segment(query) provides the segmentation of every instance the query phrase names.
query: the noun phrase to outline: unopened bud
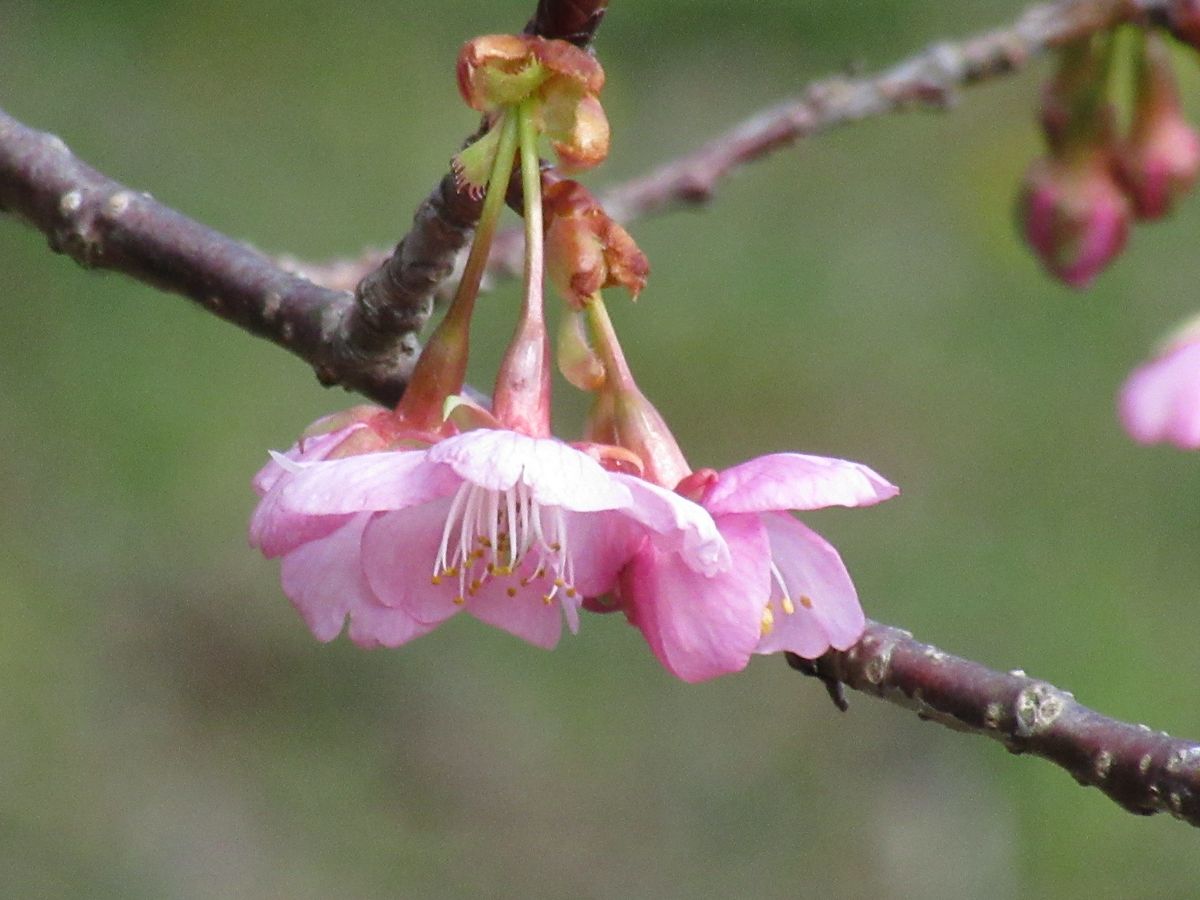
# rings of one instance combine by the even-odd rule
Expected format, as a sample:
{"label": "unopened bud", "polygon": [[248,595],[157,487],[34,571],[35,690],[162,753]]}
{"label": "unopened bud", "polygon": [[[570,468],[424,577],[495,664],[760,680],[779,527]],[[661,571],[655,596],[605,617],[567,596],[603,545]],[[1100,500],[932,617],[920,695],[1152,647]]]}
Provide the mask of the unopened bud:
{"label": "unopened bud", "polygon": [[1020,225],[1026,240],[1054,276],[1073,287],[1084,288],[1118,255],[1126,241],[1130,215],[1129,202],[1115,178],[1106,155],[1097,154],[1068,162],[1052,158],[1036,160],[1027,174],[1019,202]]}
{"label": "unopened bud", "polygon": [[1200,171],[1200,136],[1188,124],[1182,114],[1168,47],[1158,34],[1146,34],[1138,63],[1136,99],[1130,137],[1119,153],[1119,173],[1132,201],[1137,217],[1144,219],[1160,218],[1169,212],[1176,198],[1191,189]]}

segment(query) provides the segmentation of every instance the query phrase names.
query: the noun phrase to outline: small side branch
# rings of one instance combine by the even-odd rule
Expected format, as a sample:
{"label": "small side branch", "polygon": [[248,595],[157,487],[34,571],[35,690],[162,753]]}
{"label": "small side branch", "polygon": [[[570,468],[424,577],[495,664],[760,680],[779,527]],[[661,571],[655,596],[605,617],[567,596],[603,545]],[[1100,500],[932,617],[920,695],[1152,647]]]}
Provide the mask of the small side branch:
{"label": "small side branch", "polygon": [[[1023,70],[1032,59],[1072,40],[1131,21],[1162,21],[1169,0],[1061,0],[1028,8],[1015,23],[956,42],[940,42],[880,73],[859,77],[832,77],[810,84],[798,98],[783,101],[748,118],[687,155],[665,163],[649,173],[608,189],[599,197],[607,212],[623,224],[682,206],[710,202],[721,182],[737,169],[807,138],[846,124],[916,108],[942,110],[954,105],[962,88]],[[496,279],[521,273],[520,231],[516,229],[499,234],[493,248],[488,273]],[[380,253],[366,253],[356,261],[341,261],[307,269],[322,283],[342,282],[379,264]]]}
{"label": "small side branch", "polygon": [[990,737],[1014,753],[1041,756],[1064,769],[1083,785],[1096,787],[1126,810],[1143,815],[1164,812],[1200,828],[1200,743],[1173,738],[1165,733],[1112,719],[1079,704],[1071,694],[1016,670],[1004,674],[915,640],[907,631],[871,622],[862,640],[847,652],[832,651],[814,662],[788,654],[789,665],[805,674],[819,678],[836,691],[842,685],[886,700],[952,729]]}

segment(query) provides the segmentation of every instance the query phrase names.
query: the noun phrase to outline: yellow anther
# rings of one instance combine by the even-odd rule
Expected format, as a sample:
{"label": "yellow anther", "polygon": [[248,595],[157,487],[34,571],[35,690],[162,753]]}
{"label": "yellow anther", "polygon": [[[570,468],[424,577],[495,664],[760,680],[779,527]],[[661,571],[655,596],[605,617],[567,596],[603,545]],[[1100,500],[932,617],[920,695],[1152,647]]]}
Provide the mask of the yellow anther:
{"label": "yellow anther", "polygon": [[561,588],[566,586],[565,580],[560,577],[554,580],[554,585]]}
{"label": "yellow anther", "polygon": [[494,567],[494,574],[498,576],[507,576],[512,574],[512,568],[507,565],[503,565]]}
{"label": "yellow anther", "polygon": [[431,578],[431,583],[434,587],[440,585],[441,581],[440,576],[435,574]]}
{"label": "yellow anther", "polygon": [[781,602],[782,609],[787,614],[792,614],[796,611],[790,596],[784,595]]}
{"label": "yellow anther", "polygon": [[507,595],[511,598],[517,596],[518,591],[516,587],[510,587],[506,591]]}
{"label": "yellow anther", "polygon": [[479,590],[482,585],[482,581],[478,579],[473,579],[470,583],[470,592],[473,593]]}
{"label": "yellow anther", "polygon": [[553,598],[549,595],[543,595],[542,600],[543,604],[548,606],[552,604]]}
{"label": "yellow anther", "polygon": [[803,595],[799,598],[800,603],[804,608],[809,609],[813,609],[813,603],[812,599],[807,596]]}
{"label": "yellow anther", "polygon": [[574,587],[568,587],[566,591],[566,596],[570,598],[574,598],[578,593]]}
{"label": "yellow anther", "polygon": [[761,636],[765,636],[769,635],[773,628],[774,622],[774,617],[771,609],[768,607],[763,610],[760,629]]}
{"label": "yellow anther", "polygon": [[552,551],[557,552],[561,551],[562,548],[560,543],[556,542],[552,542],[549,546]]}
{"label": "yellow anther", "polygon": [[446,576],[451,578],[459,576],[459,570],[457,566],[445,570],[442,574]]}
{"label": "yellow anther", "polygon": [[453,600],[454,604],[461,606],[461,605],[465,604],[465,599],[462,595],[458,595]]}

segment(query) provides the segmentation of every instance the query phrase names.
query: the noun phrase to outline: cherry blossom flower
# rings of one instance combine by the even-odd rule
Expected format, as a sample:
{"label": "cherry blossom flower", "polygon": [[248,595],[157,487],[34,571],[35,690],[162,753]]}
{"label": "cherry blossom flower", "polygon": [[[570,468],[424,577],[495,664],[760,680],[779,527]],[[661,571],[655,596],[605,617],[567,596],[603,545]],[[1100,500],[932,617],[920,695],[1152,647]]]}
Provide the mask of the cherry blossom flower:
{"label": "cherry blossom flower", "polygon": [[1200,335],[1193,334],[1190,339],[1182,339],[1169,344],[1160,355],[1136,369],[1123,386],[1119,400],[1120,414],[1126,431],[1137,441],[1144,444],[1164,442],[1186,449],[1200,449]]}
{"label": "cherry blossom flower", "polygon": [[[424,450],[384,451],[333,459],[301,455],[276,460],[287,472],[266,495],[255,518],[260,547],[300,554],[290,594],[312,627],[314,620],[337,632],[332,623],[348,612],[353,626],[357,610],[386,608],[413,624],[405,639],[423,634],[461,610],[546,649],[558,643],[563,613],[575,631],[583,598],[611,592],[623,567],[647,539],[671,552],[684,568],[708,576],[729,563],[728,551],[710,516],[699,505],[634,476],[605,470],[593,457],[553,438],[537,438],[504,429],[477,429],[441,441]],[[371,604],[348,605],[321,585],[305,590],[299,576],[308,574]],[[319,536],[297,544],[298,537],[271,544],[265,537],[280,531]],[[396,641],[401,629],[381,616],[377,620],[390,628],[386,639]],[[334,558],[333,537],[340,543],[341,557]],[[332,573],[322,575],[321,565],[332,565]]]}
{"label": "cherry blossom flower", "polygon": [[719,473],[703,469],[685,478],[678,488],[711,513],[730,550],[731,566],[708,574],[697,572],[675,553],[652,544],[644,545],[622,575],[619,594],[630,621],[642,631],[653,652],[668,670],[685,681],[695,682],[743,669],[752,654],[788,651],[813,659],[830,648],[847,649],[861,637],[865,622],[855,588],[836,550],[815,532],[791,516],[788,511],[874,504],[896,495],[899,490],[865,465],[842,460],[784,452],[754,459]]}

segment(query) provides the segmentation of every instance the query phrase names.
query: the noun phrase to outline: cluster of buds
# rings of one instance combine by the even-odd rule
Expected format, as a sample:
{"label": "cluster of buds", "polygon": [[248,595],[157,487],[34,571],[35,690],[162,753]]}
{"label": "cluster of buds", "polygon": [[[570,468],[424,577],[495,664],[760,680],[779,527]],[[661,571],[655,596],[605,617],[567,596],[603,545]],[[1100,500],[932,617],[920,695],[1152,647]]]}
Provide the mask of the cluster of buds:
{"label": "cluster of buds", "polygon": [[[261,498],[251,523],[251,541],[268,556],[282,558],[282,587],[319,640],[332,640],[347,625],[350,638],[362,646],[399,646],[462,611],[541,647],[555,646],[564,620],[575,632],[584,613],[622,610],[668,670],[690,682],[742,669],[753,654],[790,651],[809,658],[856,643],[866,623],[853,585],[836,549],[793,517],[790,511],[876,504],[897,490],[868,467],[842,460],[788,453],[760,457],[722,472],[691,469],[664,419],[635,384],[604,303],[603,290],[620,286],[636,297],[644,288],[650,267],[633,239],[580,184],[542,171],[537,144],[545,136],[564,169],[589,168],[608,154],[609,130],[598,96],[605,75],[593,56],[567,43],[525,36],[491,36],[470,41],[459,56],[458,82],[465,101],[486,116],[484,134],[453,161],[462,185],[484,197],[479,225],[455,297],[420,357],[405,395],[394,410],[365,406],[319,421],[287,453],[275,454],[253,483]],[[490,408],[463,397],[470,321],[484,265],[514,167],[520,172],[525,224],[524,290],[515,333],[499,367]],[[551,432],[552,357],[542,287],[547,278],[565,300],[556,358],[567,381],[594,397],[580,441],[566,443]]]}
{"label": "cluster of buds", "polygon": [[1133,108],[1127,134],[1118,131],[1116,107],[1110,96],[1110,71],[1119,45],[1117,34],[1090,35],[1061,50],[1057,71],[1044,90],[1041,117],[1047,153],[1032,164],[1020,195],[1019,214],[1025,238],[1052,274],[1070,286],[1084,288],[1123,250],[1131,220],[1153,220],[1168,214],[1176,198],[1191,189],[1200,170],[1200,137],[1183,118],[1167,42],[1159,32],[1131,26],[1135,49],[1131,67],[1134,75]]}

